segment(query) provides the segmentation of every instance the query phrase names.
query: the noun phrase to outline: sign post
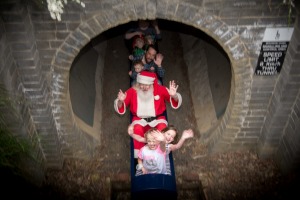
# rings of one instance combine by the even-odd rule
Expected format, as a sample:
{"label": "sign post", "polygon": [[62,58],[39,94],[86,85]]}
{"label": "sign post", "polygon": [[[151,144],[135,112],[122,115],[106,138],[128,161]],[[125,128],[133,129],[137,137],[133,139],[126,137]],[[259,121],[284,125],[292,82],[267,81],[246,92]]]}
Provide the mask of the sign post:
{"label": "sign post", "polygon": [[275,75],[279,73],[281,69],[291,37],[294,29],[292,28],[266,28],[258,60],[255,72],[256,75]]}

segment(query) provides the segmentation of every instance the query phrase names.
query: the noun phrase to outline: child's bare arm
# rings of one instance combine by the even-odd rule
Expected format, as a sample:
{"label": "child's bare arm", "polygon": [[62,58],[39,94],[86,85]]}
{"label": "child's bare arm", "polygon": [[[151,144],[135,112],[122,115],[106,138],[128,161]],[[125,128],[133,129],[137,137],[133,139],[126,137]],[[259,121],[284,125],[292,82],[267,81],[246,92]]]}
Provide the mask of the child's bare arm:
{"label": "child's bare arm", "polygon": [[184,130],[180,139],[177,144],[171,145],[170,146],[170,150],[173,151],[178,149],[181,148],[186,139],[191,138],[194,136],[193,130],[189,129],[188,130]]}
{"label": "child's bare arm", "polygon": [[139,159],[137,160],[139,165],[142,165],[143,162],[141,158],[137,158]]}
{"label": "child's bare arm", "polygon": [[142,169],[143,174],[147,174],[147,170],[144,168],[143,164],[143,160],[140,158],[138,158],[138,166],[140,166],[136,168],[140,168],[141,171]]}

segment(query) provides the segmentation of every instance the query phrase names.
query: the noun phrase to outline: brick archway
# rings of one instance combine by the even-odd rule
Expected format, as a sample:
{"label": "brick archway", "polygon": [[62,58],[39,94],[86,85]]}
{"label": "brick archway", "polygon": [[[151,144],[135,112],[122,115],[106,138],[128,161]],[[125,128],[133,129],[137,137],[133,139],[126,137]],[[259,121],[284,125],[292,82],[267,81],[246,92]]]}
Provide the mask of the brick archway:
{"label": "brick archway", "polygon": [[[216,151],[230,148],[230,143],[226,143],[222,136],[226,136],[227,140],[234,137],[235,133],[239,132],[240,127],[239,123],[241,123],[246,113],[242,112],[248,107],[248,100],[250,96],[251,74],[250,60],[243,44],[238,35],[233,31],[226,24],[205,12],[197,12],[193,15],[184,16],[182,12],[177,11],[172,15],[161,15],[157,12],[155,16],[149,16],[148,19],[159,18],[179,22],[192,26],[204,32],[215,40],[224,50],[227,54],[230,60],[232,69],[232,75],[230,97],[226,111],[219,125],[206,141],[212,151]],[[124,16],[118,16],[114,13],[121,13],[117,10],[108,12],[104,11],[81,23],[78,28],[67,37],[61,46],[57,51],[52,63],[52,90],[53,102],[52,107],[54,113],[59,113],[55,119],[56,125],[60,135],[72,134],[72,136],[81,137],[85,137],[76,124],[72,110],[69,94],[69,73],[73,61],[81,49],[93,38],[105,31],[109,29],[128,22],[137,20],[136,16],[129,16],[125,14],[132,11],[129,9],[122,12]],[[187,6],[185,9],[189,10],[196,8]],[[69,137],[64,137],[64,143],[68,143],[67,138]],[[89,140],[87,140],[85,146],[89,146]]]}

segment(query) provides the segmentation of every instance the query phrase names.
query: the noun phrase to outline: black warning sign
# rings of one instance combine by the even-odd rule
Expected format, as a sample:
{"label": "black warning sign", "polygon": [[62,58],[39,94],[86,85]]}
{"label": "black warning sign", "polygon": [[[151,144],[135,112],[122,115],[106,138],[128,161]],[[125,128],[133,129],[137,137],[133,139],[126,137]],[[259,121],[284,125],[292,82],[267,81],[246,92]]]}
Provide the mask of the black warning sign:
{"label": "black warning sign", "polygon": [[292,34],[294,29],[289,27],[287,28],[266,28],[263,39],[261,47],[259,56],[258,57],[257,65],[255,70],[255,74],[258,75],[275,75],[279,73],[282,67],[284,60]]}
{"label": "black warning sign", "polygon": [[280,72],[286,53],[289,43],[290,42],[263,42],[261,48],[260,54],[258,60],[255,72],[256,75],[275,75]]}

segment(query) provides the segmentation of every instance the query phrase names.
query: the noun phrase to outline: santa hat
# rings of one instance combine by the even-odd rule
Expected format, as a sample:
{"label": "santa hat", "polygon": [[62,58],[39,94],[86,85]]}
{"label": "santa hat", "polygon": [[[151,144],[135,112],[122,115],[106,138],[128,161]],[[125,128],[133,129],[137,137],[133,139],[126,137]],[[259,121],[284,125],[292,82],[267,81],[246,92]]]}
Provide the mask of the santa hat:
{"label": "santa hat", "polygon": [[157,82],[157,77],[155,73],[153,72],[147,71],[145,70],[141,72],[137,75],[137,82],[142,84],[146,84],[148,85],[153,84]]}

